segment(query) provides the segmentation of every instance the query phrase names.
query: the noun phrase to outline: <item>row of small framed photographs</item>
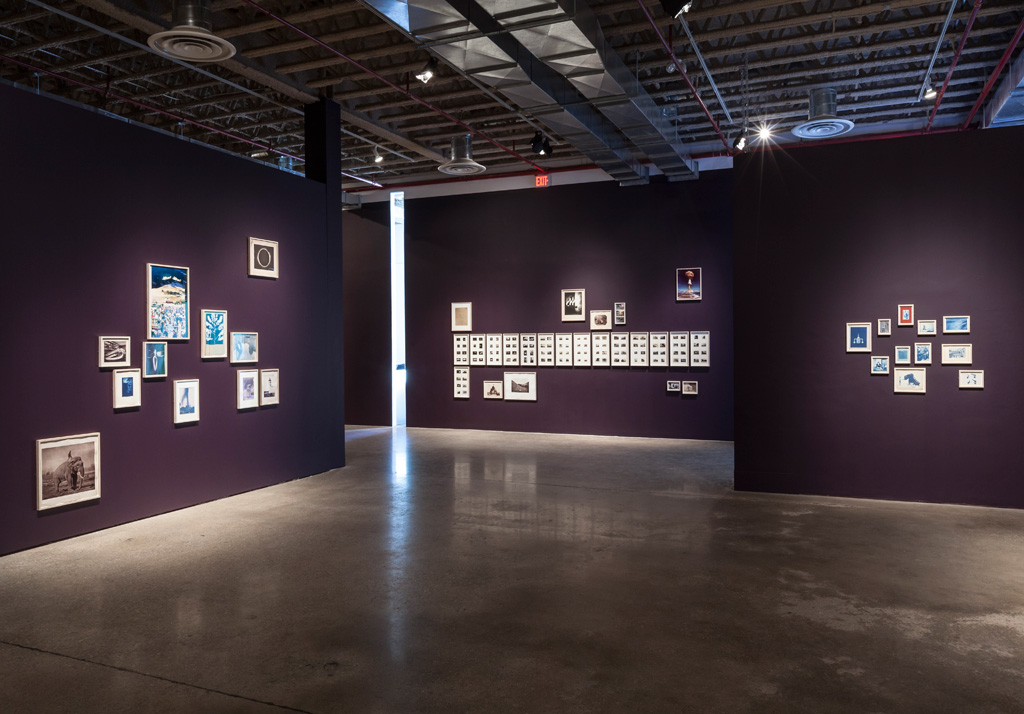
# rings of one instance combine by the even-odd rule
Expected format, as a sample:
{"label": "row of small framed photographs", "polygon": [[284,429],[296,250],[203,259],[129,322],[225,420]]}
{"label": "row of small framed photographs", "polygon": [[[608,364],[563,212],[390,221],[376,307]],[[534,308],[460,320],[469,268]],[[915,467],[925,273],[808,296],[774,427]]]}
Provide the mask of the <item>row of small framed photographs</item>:
{"label": "row of small framed photographs", "polygon": [[673,332],[545,333],[457,334],[453,335],[454,366],[468,366],[617,367],[710,367],[710,331],[674,331]]}
{"label": "row of small framed photographs", "polygon": [[[237,397],[237,409],[242,410],[279,404],[279,369],[241,369],[236,371]],[[113,408],[117,410],[137,408],[141,406],[141,389],[142,369],[116,369],[112,371],[113,387]],[[199,379],[194,379],[174,380],[174,424],[199,421]]]}
{"label": "row of small framed photographs", "polygon": [[[957,316],[942,316],[942,334],[970,334],[971,316],[963,315]],[[848,331],[851,325],[865,330],[858,329],[856,343],[847,342],[848,351],[870,351],[871,347],[870,323],[847,323]],[[938,334],[938,321],[931,319],[917,321],[917,336],[933,336]],[[879,318],[877,322],[876,335],[882,337],[892,336],[892,321],[888,318]],[[907,322],[898,319],[898,326],[913,326],[913,305],[900,305],[901,316],[908,314]]]}
{"label": "row of small framed photographs", "polygon": [[[502,380],[484,380],[483,385],[484,399],[495,399],[507,401],[537,401],[537,372],[505,372]],[[468,367],[454,367],[454,397],[458,399],[470,399],[470,371]]]}
{"label": "row of small framed photographs", "polygon": [[[131,338],[127,336],[99,336],[99,368],[122,368],[131,366]],[[168,353],[166,341],[143,341],[142,346],[142,366],[144,378],[167,378]],[[230,332],[231,356],[230,362],[236,364],[255,363],[259,361],[258,344],[258,332]],[[222,338],[223,354],[207,354],[205,341],[202,359],[214,359],[228,357],[227,347]]]}
{"label": "row of small framed photographs", "polygon": [[[925,393],[927,386],[927,367],[911,367],[909,368],[893,368],[894,393]],[[984,370],[959,370],[958,379],[958,388],[963,389],[984,389]],[[888,374],[887,365],[884,371],[874,369],[875,365],[873,357],[873,374]],[[882,358],[887,361],[888,357]]]}
{"label": "row of small framed photographs", "polygon": [[[896,346],[893,364],[898,365],[931,365],[933,361],[933,345],[929,343],[916,343],[912,346]],[[973,346],[969,344],[941,344],[940,349],[940,360],[942,365],[969,365],[973,363]],[[889,356],[871,355],[871,374],[888,374]],[[884,368],[885,371],[877,371]]]}
{"label": "row of small framed photographs", "polygon": [[666,384],[666,391],[670,393],[681,393],[684,395],[698,395],[698,382],[692,381],[668,380]]}

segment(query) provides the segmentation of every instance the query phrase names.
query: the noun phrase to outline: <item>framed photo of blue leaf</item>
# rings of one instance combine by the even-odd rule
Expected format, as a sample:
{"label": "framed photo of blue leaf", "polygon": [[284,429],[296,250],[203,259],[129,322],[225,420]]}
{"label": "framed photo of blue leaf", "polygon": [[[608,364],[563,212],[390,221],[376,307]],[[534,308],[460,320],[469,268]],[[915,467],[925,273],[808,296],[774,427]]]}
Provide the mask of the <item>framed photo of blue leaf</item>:
{"label": "framed photo of blue leaf", "polygon": [[201,359],[222,359],[228,356],[228,319],[226,310],[202,309],[200,314],[203,333],[202,336]]}
{"label": "framed photo of blue leaf", "polygon": [[190,315],[189,311],[190,277],[189,268],[185,267],[147,263],[147,340],[188,340],[190,336]]}

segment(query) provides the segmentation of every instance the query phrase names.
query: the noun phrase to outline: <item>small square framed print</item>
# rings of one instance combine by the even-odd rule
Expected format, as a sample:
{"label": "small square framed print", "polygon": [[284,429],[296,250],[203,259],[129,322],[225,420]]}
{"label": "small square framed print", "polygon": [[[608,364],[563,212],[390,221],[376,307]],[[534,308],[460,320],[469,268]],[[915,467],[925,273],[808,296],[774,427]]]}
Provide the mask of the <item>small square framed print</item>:
{"label": "small square framed print", "polygon": [[614,325],[626,325],[626,302],[616,302],[613,304],[614,314]]}
{"label": "small square framed print", "polygon": [[928,365],[932,363],[932,347],[931,343],[914,343],[914,363]]}
{"label": "small square framed print", "polygon": [[931,320],[918,320],[918,336],[933,336],[937,334],[937,321],[933,319]]}
{"label": "small square framed print", "polygon": [[943,316],[942,321],[944,334],[966,334],[970,333],[970,324],[971,320],[970,316],[964,315],[958,316]]}
{"label": "small square framed print", "polygon": [[590,329],[595,331],[600,330],[612,330],[612,310],[590,310]]}
{"label": "small square framed print", "polygon": [[276,368],[260,369],[260,406],[266,406],[279,404],[280,400],[279,395],[279,369]]}
{"label": "small square framed print", "polygon": [[926,393],[926,368],[914,368],[896,368],[893,370],[894,380],[894,393]]}
{"label": "small square framed print", "polygon": [[503,388],[505,401],[537,401],[537,380],[535,372],[505,372],[503,376],[504,380]]}
{"label": "small square framed print", "polygon": [[472,332],[472,302],[453,302],[451,305],[452,314],[451,315],[451,331],[456,332]]}
{"label": "small square framed print", "polygon": [[870,374],[875,375],[888,375],[890,372],[890,368],[889,363],[891,359],[887,356],[880,356],[872,355],[871,358]]}
{"label": "small square framed print", "polygon": [[585,289],[561,289],[561,322],[582,322],[586,321],[585,297]]}
{"label": "small square framed print", "polygon": [[681,391],[684,396],[689,395],[694,396],[698,394],[698,381],[683,381],[681,384]]}
{"label": "small square framed print", "polygon": [[681,391],[681,382],[678,380],[668,380],[666,384],[666,392],[675,392],[677,393]]}
{"label": "small square framed print", "polygon": [[907,365],[912,364],[912,346],[897,346],[895,349],[895,356],[894,363],[898,365]]}
{"label": "small square framed print", "polygon": [[56,438],[40,439],[36,441],[37,487],[37,510],[40,511],[100,498],[101,473],[100,464],[100,435],[98,432]]}
{"label": "small square framed print", "polygon": [[231,344],[231,363],[254,363],[258,362],[258,333],[254,332],[230,332]]}
{"label": "small square framed print", "polygon": [[143,342],[142,367],[142,375],[144,379],[159,378],[163,378],[167,377],[167,342],[151,342],[147,341]]}
{"label": "small square framed print", "polygon": [[676,271],[676,301],[700,301],[702,298],[702,271],[700,267],[694,268],[678,268]]}
{"label": "small square framed print", "polygon": [[891,318],[880,318],[877,322],[877,336],[891,336]]}
{"label": "small square framed print", "polygon": [[227,310],[201,309],[200,313],[202,332],[201,359],[222,359],[228,357]]}
{"label": "small square framed print", "polygon": [[99,336],[99,368],[118,367],[127,367],[131,365],[130,348],[131,338],[127,336],[115,337]]}
{"label": "small square framed print", "polygon": [[984,370],[959,370],[959,389],[984,389]]}
{"label": "small square framed print", "polygon": [[846,323],[846,352],[850,353],[857,352],[871,352],[871,324],[866,322],[860,323]]}
{"label": "small square framed print", "polygon": [[487,380],[483,381],[484,399],[495,399],[499,400],[503,399],[503,382],[499,380]]}
{"label": "small square framed print", "polygon": [[237,371],[236,381],[237,387],[237,409],[240,410],[255,408],[259,406],[259,370],[255,369],[242,369]]}
{"label": "small square framed print", "polygon": [[113,409],[138,408],[141,404],[141,369],[114,369],[113,374]]}
{"label": "small square framed print", "polygon": [[970,344],[941,344],[941,364],[961,364],[968,365],[972,363],[973,359],[973,346]]}
{"label": "small square framed print", "polygon": [[174,380],[174,412],[174,424],[198,422],[200,417],[199,384],[199,379]]}
{"label": "small square framed print", "polygon": [[253,237],[248,238],[248,275],[254,277],[262,277],[274,279],[279,278],[279,251],[277,242]]}
{"label": "small square framed print", "polygon": [[897,311],[898,315],[897,326],[901,327],[912,326],[914,325],[914,315],[915,313],[913,304],[900,304]]}

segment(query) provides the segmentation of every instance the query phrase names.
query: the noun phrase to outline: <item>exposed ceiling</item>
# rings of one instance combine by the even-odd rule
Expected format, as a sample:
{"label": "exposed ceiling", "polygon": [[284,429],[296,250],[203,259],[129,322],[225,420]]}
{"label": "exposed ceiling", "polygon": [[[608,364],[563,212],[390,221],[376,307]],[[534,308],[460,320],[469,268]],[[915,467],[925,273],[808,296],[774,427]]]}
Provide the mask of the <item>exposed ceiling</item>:
{"label": "exposed ceiling", "polygon": [[[28,86],[224,149],[303,170],[303,105],[327,95],[342,105],[344,187],[350,191],[376,183],[388,186],[447,179],[436,170],[453,135],[473,131],[474,158],[487,167],[487,174],[598,166],[621,183],[637,183],[658,172],[677,180],[695,177],[695,158],[728,154],[742,125],[772,125],[777,143],[798,142],[789,130],[807,118],[809,93],[832,86],[838,93],[838,117],[855,122],[855,135],[946,129],[963,125],[988,84],[992,85],[971,125],[1015,123],[1016,116],[994,116],[1003,102],[1024,114],[1018,86],[1024,65],[1018,41],[1024,25],[1024,4],[1018,0],[981,0],[949,2],[829,0],[784,3],[773,0],[695,0],[682,21],[670,18],[658,0],[210,0],[213,32],[238,48],[235,57],[219,64],[176,63],[148,49],[147,36],[171,26],[171,0],[0,0],[0,79]],[[426,85],[414,77],[432,55],[440,61],[437,75]],[[550,139],[554,153],[539,157],[530,146],[537,130]],[[949,79],[941,100],[921,98],[926,81],[939,88]],[[999,64],[1009,67],[989,83]]]}

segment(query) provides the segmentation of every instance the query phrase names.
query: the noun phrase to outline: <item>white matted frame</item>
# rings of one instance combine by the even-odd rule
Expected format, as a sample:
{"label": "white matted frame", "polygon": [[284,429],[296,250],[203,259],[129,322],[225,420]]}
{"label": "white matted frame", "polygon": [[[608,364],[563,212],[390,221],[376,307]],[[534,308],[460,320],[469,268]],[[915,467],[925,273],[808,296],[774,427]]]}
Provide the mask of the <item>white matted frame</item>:
{"label": "white matted frame", "polygon": [[667,380],[666,385],[666,392],[674,392],[676,393],[681,392],[681,380]]}
{"label": "white matted frame", "polygon": [[200,417],[200,402],[199,379],[184,379],[173,381],[174,391],[173,414],[175,424],[198,422]]}
{"label": "white matted frame", "polygon": [[486,345],[486,335],[482,334],[472,334],[470,337],[470,364],[474,366],[486,366],[487,362]]}
{"label": "white matted frame", "polygon": [[647,367],[649,363],[649,334],[646,332],[630,332],[630,367]]}
{"label": "white matted frame", "polygon": [[890,318],[879,318],[877,321],[877,336],[891,336],[892,322]]}
{"label": "white matted frame", "polygon": [[521,354],[520,351],[520,333],[503,333],[502,338],[502,342],[503,360],[504,366],[519,366]]}
{"label": "white matted frame", "polygon": [[894,388],[894,393],[918,393],[922,394],[926,392],[926,382],[927,372],[926,368],[920,367],[913,367],[909,368],[893,368]]}
{"label": "white matted frame", "polygon": [[698,393],[698,381],[683,381],[681,385],[682,387],[682,394],[685,396],[689,395],[696,396]]}
{"label": "white matted frame", "polygon": [[112,371],[113,405],[114,410],[120,409],[136,408],[141,406],[141,383],[142,378],[141,369],[116,369]]}
{"label": "white matted frame", "polygon": [[587,332],[573,333],[573,367],[591,367],[591,333]]}
{"label": "white matted frame", "polygon": [[612,330],[612,310],[590,310],[590,329],[594,331],[601,330]]}
{"label": "white matted frame", "polygon": [[469,340],[470,336],[466,334],[453,334],[453,365],[458,366],[466,366],[470,365],[470,355]]}
{"label": "white matted frame", "polygon": [[670,351],[670,359],[669,363],[671,367],[685,367],[689,366],[689,331],[675,331],[669,333]]}
{"label": "white matted frame", "polygon": [[150,263],[146,264],[147,325],[147,340],[190,340],[190,271],[187,267]]}
{"label": "white matted frame", "polygon": [[165,378],[168,376],[168,342],[143,341],[142,346],[142,375],[144,379]]}
{"label": "white matted frame", "polygon": [[499,380],[485,380],[483,383],[483,387],[484,399],[503,399],[504,390],[503,389],[503,381]]}
{"label": "white matted frame", "polygon": [[534,333],[522,333],[520,336],[520,362],[521,366],[537,366],[538,362],[538,336]]}
{"label": "white matted frame", "polygon": [[612,340],[611,345],[611,362],[613,367],[630,367],[630,340],[628,332],[613,332],[611,336]]}
{"label": "white matted frame", "polygon": [[967,315],[959,315],[955,316],[942,316],[943,327],[942,332],[945,334],[966,334],[970,333],[971,325],[971,318]]}
{"label": "white matted frame", "polygon": [[260,406],[266,406],[275,405],[280,403],[280,384],[279,369],[275,368],[260,369]]}
{"label": "white matted frame", "polygon": [[259,406],[259,393],[260,381],[258,369],[242,369],[236,371],[236,405],[238,410],[253,409]]}
{"label": "white matted frame", "polygon": [[486,366],[503,366],[502,355],[502,334],[486,334]]}
{"label": "white matted frame", "polygon": [[571,333],[555,333],[555,363],[557,367],[573,367],[573,337]]}
{"label": "white matted frame", "polygon": [[99,499],[101,494],[100,433],[93,433],[36,440],[37,491],[37,511],[57,508],[79,502]]}
{"label": "white matted frame", "polygon": [[649,332],[649,366],[654,367],[665,367],[669,366],[669,337],[667,332]]}
{"label": "white matted frame", "polygon": [[912,364],[913,347],[909,345],[903,346],[895,346],[895,355],[894,364],[899,365],[908,365]]}
{"label": "white matted frame", "polygon": [[928,365],[932,364],[933,359],[931,343],[914,343],[914,365]]}
{"label": "white matted frame", "polygon": [[228,314],[226,310],[212,309],[201,309],[200,314],[202,335],[201,336],[201,359],[223,359],[228,357],[229,336],[228,329]]}
{"label": "white matted frame", "polygon": [[275,279],[279,278],[279,249],[278,242],[249,236],[248,243],[248,275],[254,277],[261,277]]}
{"label": "white matted frame", "polygon": [[868,322],[854,322],[852,323],[846,323],[846,352],[850,353],[861,352],[871,353],[871,337],[872,325]]}
{"label": "white matted frame", "polygon": [[130,350],[131,338],[127,336],[99,336],[98,341],[98,356],[100,368],[119,367],[131,367],[131,354]]}
{"label": "white matted frame", "polygon": [[593,367],[610,367],[610,341],[611,335],[606,332],[596,332],[591,335],[592,356],[591,363]]}
{"label": "white matted frame", "polygon": [[951,364],[970,365],[973,361],[973,348],[972,344],[941,344],[941,364]]}
{"label": "white matted frame", "polygon": [[587,318],[586,308],[585,289],[561,289],[561,322],[585,322]]}
{"label": "white matted frame", "polygon": [[503,379],[504,401],[537,401],[537,379],[536,372],[504,372]]}
{"label": "white matted frame", "polygon": [[257,363],[259,360],[258,332],[231,332],[230,337],[231,353],[230,358],[230,362],[234,364]]}
{"label": "white matted frame", "polygon": [[870,365],[870,374],[875,375],[890,375],[890,358],[886,355],[872,355]]}
{"label": "white matted frame", "polygon": [[960,389],[984,389],[984,370],[959,370],[959,378],[958,385]]}
{"label": "white matted frame", "polygon": [[538,366],[543,366],[553,367],[555,364],[555,337],[554,333],[542,333],[538,335]]}
{"label": "white matted frame", "polygon": [[614,314],[614,325],[626,325],[626,302],[616,302],[613,304]]}
{"label": "white matted frame", "polygon": [[918,320],[917,324],[918,332],[918,336],[935,336],[937,333],[937,321],[933,319],[929,320]]}
{"label": "white matted frame", "polygon": [[910,327],[914,326],[915,310],[914,304],[899,304],[897,308],[897,327]]}
{"label": "white matted frame", "polygon": [[454,389],[453,396],[457,399],[470,399],[470,389],[469,385],[470,371],[470,367],[454,367]]}
{"label": "white matted frame", "polygon": [[710,368],[710,331],[690,331],[689,348],[690,346],[690,367],[699,367]]}
{"label": "white matted frame", "polygon": [[472,302],[451,302],[451,330],[454,332],[472,332]]}

